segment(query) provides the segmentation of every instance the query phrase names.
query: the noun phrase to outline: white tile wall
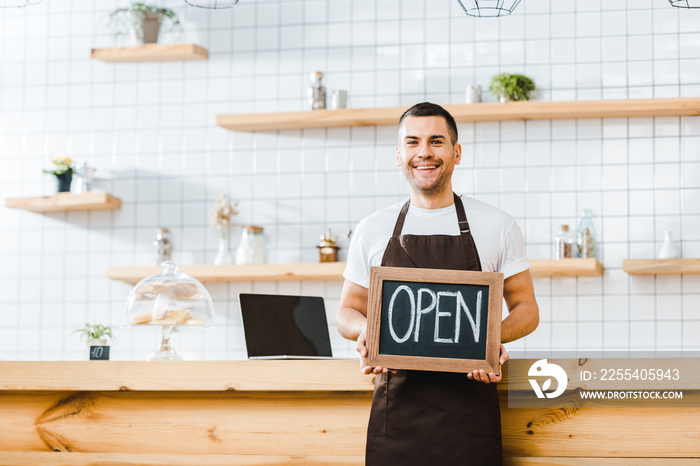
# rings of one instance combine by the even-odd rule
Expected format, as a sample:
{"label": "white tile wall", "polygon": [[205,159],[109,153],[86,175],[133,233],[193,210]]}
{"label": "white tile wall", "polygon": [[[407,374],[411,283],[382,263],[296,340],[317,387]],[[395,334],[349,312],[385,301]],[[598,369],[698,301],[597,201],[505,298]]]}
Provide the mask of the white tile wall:
{"label": "white tile wall", "polygon": [[[58,152],[96,167],[97,186],[123,199],[121,211],[36,214],[0,207],[0,359],[83,359],[82,343],[70,331],[90,320],[120,325],[130,286],[103,278],[106,265],[148,265],[156,226],[170,226],[178,263],[211,263],[217,249],[216,237],[205,216],[218,192],[241,201],[237,225],[254,222],[266,227],[270,262],[316,261],[316,236],[328,227],[341,235],[374,210],[406,197],[407,189],[394,165],[394,127],[354,128],[236,133],[215,127],[216,114],[303,110],[309,70],[324,69],[327,89],[348,88],[350,107],[409,105],[423,100],[461,104],[467,83],[481,83],[485,101],[495,101],[488,90],[488,77],[500,71],[528,73],[539,84],[533,98],[548,100],[700,96],[700,10],[673,9],[665,0],[588,2],[527,1],[513,15],[495,20],[467,18],[455,1],[243,0],[232,10],[201,10],[175,0],[159,2],[178,11],[184,25],[181,37],[166,32],[161,42],[192,41],[209,49],[208,61],[125,64],[116,65],[89,60],[90,49],[116,44],[105,22],[106,11],[128,3],[122,0],[100,2],[48,0],[34,7],[0,10],[0,198],[52,194],[55,180],[40,172]],[[503,208],[517,219],[526,237],[530,258],[551,258],[553,237],[560,223],[576,224],[582,208],[593,208],[605,277],[535,279],[542,323],[534,334],[510,346],[515,349],[699,349],[695,336],[700,329],[700,277],[631,277],[621,270],[622,259],[655,257],[666,229],[672,229],[685,257],[700,257],[700,117],[668,117],[459,124],[465,156],[455,175],[455,188]],[[209,283],[220,326],[210,332],[182,335],[176,343],[187,358],[230,359],[245,357],[237,297],[239,292],[304,293],[325,296],[334,350],[339,356],[353,356],[353,345],[336,334],[334,313],[340,294],[341,282]],[[142,359],[157,347],[154,332],[118,329],[114,359]],[[345,258],[348,240],[342,239],[341,259]]]}

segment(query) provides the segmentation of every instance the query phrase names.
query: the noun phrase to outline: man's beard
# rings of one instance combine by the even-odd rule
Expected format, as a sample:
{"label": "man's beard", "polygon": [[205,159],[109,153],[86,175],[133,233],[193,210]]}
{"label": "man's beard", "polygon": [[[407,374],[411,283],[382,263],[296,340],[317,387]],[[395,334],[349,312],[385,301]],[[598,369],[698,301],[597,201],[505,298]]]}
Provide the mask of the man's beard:
{"label": "man's beard", "polygon": [[425,187],[421,187],[411,171],[413,167],[402,166],[402,170],[406,179],[410,185],[420,191],[425,197],[436,197],[444,192],[444,191],[449,184],[452,174],[453,173],[446,170],[438,177],[432,185],[426,188]]}

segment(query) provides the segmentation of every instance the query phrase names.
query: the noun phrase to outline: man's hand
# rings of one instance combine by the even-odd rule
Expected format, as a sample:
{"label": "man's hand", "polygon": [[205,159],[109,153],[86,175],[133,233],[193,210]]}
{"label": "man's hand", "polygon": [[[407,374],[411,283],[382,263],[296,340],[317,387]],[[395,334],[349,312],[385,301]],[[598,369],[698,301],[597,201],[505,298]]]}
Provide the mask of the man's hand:
{"label": "man's hand", "polygon": [[346,279],[343,286],[339,307],[336,318],[336,324],[341,335],[348,339],[357,341],[356,349],[360,356],[360,364],[361,372],[367,375],[385,373],[389,371],[396,374],[396,371],[385,368],[368,366],[366,360],[368,352],[366,345],[368,289],[354,283]]}
{"label": "man's hand", "polygon": [[502,377],[502,365],[508,360],[509,356],[504,346],[501,343],[500,350],[500,354],[499,363],[500,365],[499,376],[492,372],[488,374],[483,370],[476,370],[471,373],[467,373],[467,378],[486,383],[497,382],[501,381]]}
{"label": "man's hand", "polygon": [[[365,345],[366,345],[366,327],[358,337],[357,342],[356,349],[360,355],[360,364],[361,372],[366,375],[373,374],[387,373],[389,369],[378,366],[374,367],[374,368],[366,364],[367,349]],[[396,373],[396,371],[392,369],[392,373]]]}

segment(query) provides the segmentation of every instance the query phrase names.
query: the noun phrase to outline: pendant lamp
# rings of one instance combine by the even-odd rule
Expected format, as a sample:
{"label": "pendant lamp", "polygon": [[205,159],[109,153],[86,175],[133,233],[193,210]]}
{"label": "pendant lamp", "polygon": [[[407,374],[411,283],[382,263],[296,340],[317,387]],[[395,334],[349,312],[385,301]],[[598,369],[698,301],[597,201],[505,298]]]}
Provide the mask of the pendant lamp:
{"label": "pendant lamp", "polygon": [[674,7],[691,9],[696,8],[700,8],[700,1],[696,0],[669,0],[669,3]]}
{"label": "pendant lamp", "polygon": [[234,7],[238,2],[240,0],[185,0],[185,3],[192,6],[201,8],[210,9],[226,9]]}
{"label": "pendant lamp", "polygon": [[457,0],[467,15],[477,17],[497,17],[509,15],[517,6],[522,0]]}
{"label": "pendant lamp", "polygon": [[36,5],[42,2],[42,0],[0,0],[0,8],[13,8],[11,7],[19,8],[23,8],[29,5]]}

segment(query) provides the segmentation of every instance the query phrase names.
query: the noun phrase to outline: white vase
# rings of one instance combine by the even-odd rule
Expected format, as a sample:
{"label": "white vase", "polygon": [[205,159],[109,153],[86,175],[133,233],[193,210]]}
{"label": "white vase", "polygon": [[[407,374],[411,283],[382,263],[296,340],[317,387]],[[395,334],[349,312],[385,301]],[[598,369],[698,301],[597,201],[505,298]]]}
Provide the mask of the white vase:
{"label": "white vase", "polygon": [[219,227],[219,249],[216,256],[214,260],[214,265],[233,264],[233,258],[229,250],[229,237],[227,228]]}
{"label": "white vase", "polygon": [[658,254],[658,259],[671,259],[680,257],[680,253],[678,248],[673,241],[672,236],[672,230],[665,230],[665,239],[663,244]]}

